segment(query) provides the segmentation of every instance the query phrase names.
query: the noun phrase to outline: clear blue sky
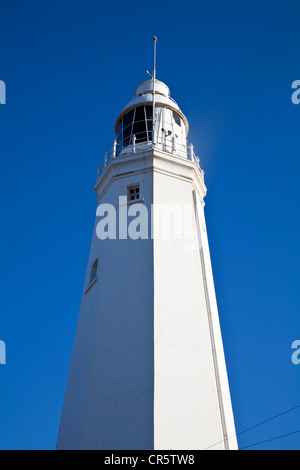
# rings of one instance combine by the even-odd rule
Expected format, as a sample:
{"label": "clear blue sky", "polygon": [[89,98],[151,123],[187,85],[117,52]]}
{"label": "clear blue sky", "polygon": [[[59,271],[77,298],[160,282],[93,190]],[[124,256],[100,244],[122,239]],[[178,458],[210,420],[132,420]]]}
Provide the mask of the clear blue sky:
{"label": "clear blue sky", "polygon": [[[0,78],[7,84],[7,104],[0,107],[0,202],[1,206],[0,337],[7,344],[7,365],[0,367],[0,449],[51,449],[55,447],[96,209],[93,187],[97,166],[113,143],[115,118],[132,95],[136,84],[148,78],[144,70],[152,68],[152,35],[158,36],[158,78],[167,83],[190,124],[190,139],[205,171],[207,184],[206,217],[237,432],[300,404],[300,367],[291,363],[291,342],[300,338],[299,239],[300,107],[291,103],[291,83],[300,78],[300,1],[237,0],[206,2],[199,0],[145,1],[53,0],[0,0]],[[300,429],[300,408],[238,437],[242,447]],[[300,449],[300,433],[258,446],[253,449]]]}

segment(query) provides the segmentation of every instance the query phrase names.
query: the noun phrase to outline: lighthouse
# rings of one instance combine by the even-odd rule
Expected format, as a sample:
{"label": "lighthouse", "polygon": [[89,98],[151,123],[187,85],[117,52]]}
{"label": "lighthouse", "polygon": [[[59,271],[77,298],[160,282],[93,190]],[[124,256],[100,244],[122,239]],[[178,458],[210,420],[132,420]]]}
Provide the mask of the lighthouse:
{"label": "lighthouse", "polygon": [[56,449],[149,450],[168,450],[237,449],[236,434],[215,292],[204,211],[206,189],[203,172],[193,147],[187,143],[189,128],[188,120],[170,94],[169,86],[156,79],[155,72],[152,77],[136,86],[134,95],[117,117],[114,128],[116,136],[111,152],[105,154],[103,166],[99,167],[95,187],[97,198],[96,217],[59,431]]}

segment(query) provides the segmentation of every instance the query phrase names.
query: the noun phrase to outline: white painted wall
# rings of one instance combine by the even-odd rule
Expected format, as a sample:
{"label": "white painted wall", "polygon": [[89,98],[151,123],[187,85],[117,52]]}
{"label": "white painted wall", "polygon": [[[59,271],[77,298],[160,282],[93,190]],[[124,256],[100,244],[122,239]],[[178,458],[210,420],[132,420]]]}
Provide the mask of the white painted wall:
{"label": "white painted wall", "polygon": [[[224,435],[235,435],[233,418],[207,239],[202,202],[206,189],[195,163],[184,158],[157,150],[150,150],[112,160],[97,183],[98,203],[110,202],[117,206],[119,195],[126,195],[127,185],[140,182],[143,189],[142,196],[149,211],[151,204],[188,204],[194,207],[194,250],[190,242],[181,238],[170,240],[99,240],[94,231],[73,353],[57,445],[57,449],[187,449],[203,449],[221,441],[214,449],[224,449]],[[87,293],[91,268],[96,258],[99,258],[98,279]],[[236,440],[230,439],[230,448],[236,448]]]}
{"label": "white painted wall", "polygon": [[[83,295],[61,422],[57,445],[57,449],[153,449],[153,253],[151,240],[99,240],[94,231],[84,290],[88,287],[91,265],[99,257],[98,280],[88,293]],[[143,184],[143,196],[147,205],[151,204],[153,186],[151,172],[145,172],[143,160],[139,161],[144,170],[127,175],[134,164],[129,160],[121,175],[119,159],[108,178],[102,179],[102,185],[98,190],[101,195],[100,203],[110,202],[117,206],[119,195],[126,195],[126,186],[140,180]]]}
{"label": "white painted wall", "polygon": [[[191,249],[191,241],[182,239],[154,240],[154,340],[155,358],[154,435],[155,449],[204,449],[216,443],[222,442],[213,449],[223,449],[224,432],[221,418],[223,411],[220,409],[211,335],[216,333],[218,344],[217,359],[226,393],[228,389],[227,378],[216,304],[214,302],[214,324],[215,332],[211,332],[209,322],[200,255],[196,221],[194,216],[194,249]],[[180,205],[193,205],[193,192],[196,186],[197,172],[183,172],[183,164],[174,171],[174,161],[159,160],[154,171],[154,212],[159,204],[172,203]],[[210,260],[207,255],[208,246],[205,245],[205,264],[210,275],[208,287],[211,297],[215,300]],[[230,422],[230,432],[235,434],[231,407],[227,393],[226,398],[227,413],[226,417]],[[202,218],[205,223],[202,205],[200,202]],[[198,193],[198,202],[203,198]]]}

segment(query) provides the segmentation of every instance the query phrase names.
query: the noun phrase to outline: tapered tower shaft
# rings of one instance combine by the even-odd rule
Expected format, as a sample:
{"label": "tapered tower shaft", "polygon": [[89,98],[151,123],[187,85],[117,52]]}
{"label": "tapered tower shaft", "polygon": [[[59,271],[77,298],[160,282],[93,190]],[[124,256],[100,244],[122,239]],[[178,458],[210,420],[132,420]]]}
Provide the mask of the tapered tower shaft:
{"label": "tapered tower shaft", "polygon": [[[116,138],[111,154],[106,155],[103,168],[99,168],[95,189],[97,194],[97,213],[80,312],[57,444],[57,449],[204,449],[212,446],[216,449],[237,449],[235,430],[210,257],[204,211],[205,186],[204,175],[192,146],[187,146],[188,121],[176,103],[171,99],[168,87],[158,80],[147,80],[138,86],[133,97],[118,116],[115,126]],[[157,135],[153,143],[153,129]],[[152,113],[155,98],[155,114]]]}

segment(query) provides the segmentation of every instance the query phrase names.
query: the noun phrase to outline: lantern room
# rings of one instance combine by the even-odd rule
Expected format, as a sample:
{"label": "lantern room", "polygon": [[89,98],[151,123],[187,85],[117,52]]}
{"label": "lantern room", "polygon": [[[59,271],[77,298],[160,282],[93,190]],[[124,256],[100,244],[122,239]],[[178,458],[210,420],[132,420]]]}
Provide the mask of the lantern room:
{"label": "lantern room", "polygon": [[138,85],[135,90],[134,96],[126,105],[118,117],[115,124],[115,129],[117,140],[116,156],[123,155],[145,149],[155,145],[160,149],[164,151],[175,153],[181,156],[187,156],[187,147],[188,121],[175,101],[170,96],[170,91],[167,85],[160,81],[147,80]]}

